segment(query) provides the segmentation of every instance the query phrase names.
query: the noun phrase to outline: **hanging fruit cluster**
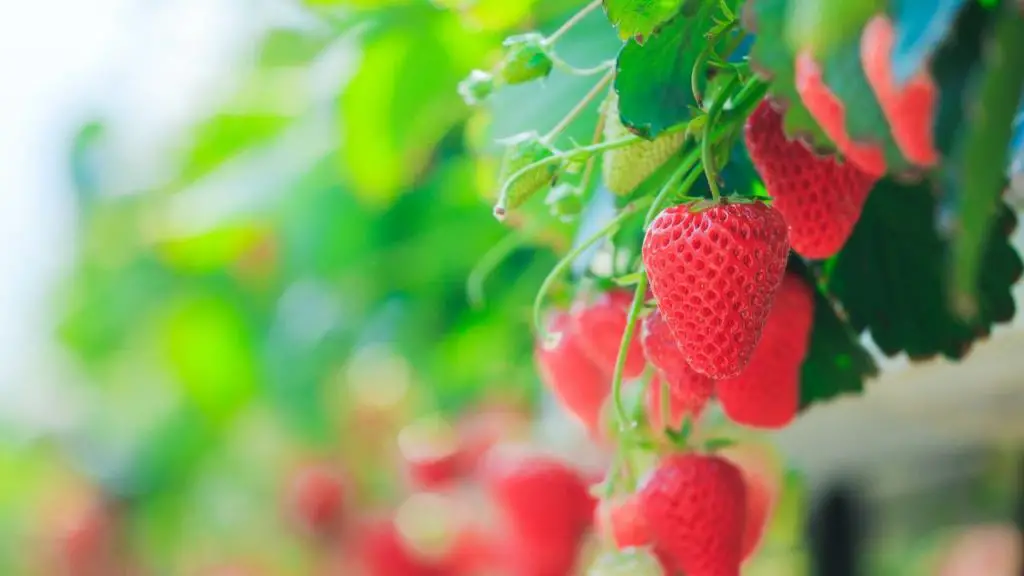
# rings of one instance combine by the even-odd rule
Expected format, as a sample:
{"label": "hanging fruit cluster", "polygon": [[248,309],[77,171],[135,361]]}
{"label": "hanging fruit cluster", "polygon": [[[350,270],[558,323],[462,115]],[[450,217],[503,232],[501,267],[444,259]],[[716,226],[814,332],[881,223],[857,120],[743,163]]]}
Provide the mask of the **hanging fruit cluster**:
{"label": "hanging fruit cluster", "polygon": [[[510,40],[504,58],[490,73],[475,72],[461,88],[476,104],[502,85],[537,80],[559,70],[583,76],[601,75],[591,91],[547,134],[529,131],[507,140],[494,213],[501,220],[547,189],[552,207],[568,196],[583,205],[611,200],[617,213],[589,227],[543,285],[535,301],[536,361],[541,379],[563,408],[588,431],[593,440],[615,451],[614,463],[601,486],[597,520],[608,550],[592,567],[592,574],[736,575],[756,546],[771,508],[777,473],[747,455],[759,452],[701,433],[700,421],[713,401],[733,424],[754,429],[786,428],[810,403],[860,389],[876,369],[858,337],[867,330],[884,353],[962,358],[975,340],[1015,314],[1010,289],[1022,273],[1021,260],[1006,239],[1016,220],[1000,201],[1014,155],[1012,125],[1024,92],[1024,19],[1014,5],[964,2],[935,13],[888,3],[774,0],[676,2],[659,14],[640,1],[593,2],[548,38],[533,34]],[[582,70],[561,61],[553,47],[567,29],[601,6],[626,42],[615,60]],[[557,136],[600,97],[593,143],[556,149]],[[575,297],[571,306],[548,305],[549,295],[571,265],[588,270],[566,283]],[[952,206],[956,227],[944,227],[938,210]],[[923,36],[920,20],[928,20],[939,35]],[[595,251],[611,259],[611,266],[596,264]],[[966,74],[981,80],[965,85]]]}

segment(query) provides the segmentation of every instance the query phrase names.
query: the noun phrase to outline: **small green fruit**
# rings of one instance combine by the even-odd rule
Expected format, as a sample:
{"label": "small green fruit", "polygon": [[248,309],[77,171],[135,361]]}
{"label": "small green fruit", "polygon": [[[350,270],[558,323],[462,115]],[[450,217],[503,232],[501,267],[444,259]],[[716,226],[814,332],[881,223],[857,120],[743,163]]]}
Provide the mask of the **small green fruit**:
{"label": "small green fruit", "polygon": [[535,33],[527,33],[521,35],[513,36],[506,39],[503,44],[505,55],[501,65],[500,74],[502,80],[508,84],[519,84],[546,77],[550,74],[553,68],[553,62],[549,54],[542,35]]}

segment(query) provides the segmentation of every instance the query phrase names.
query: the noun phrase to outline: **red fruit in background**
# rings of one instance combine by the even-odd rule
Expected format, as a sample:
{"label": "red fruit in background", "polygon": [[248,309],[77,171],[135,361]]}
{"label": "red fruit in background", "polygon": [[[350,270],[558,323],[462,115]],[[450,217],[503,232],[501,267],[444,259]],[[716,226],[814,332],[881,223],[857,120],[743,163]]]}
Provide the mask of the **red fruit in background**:
{"label": "red fruit in background", "polygon": [[361,528],[356,545],[357,562],[365,573],[365,576],[441,576],[445,573],[440,566],[432,565],[416,557],[404,543],[394,523],[388,518],[387,520],[379,520]]}
{"label": "red fruit in background", "polygon": [[654,545],[663,561],[676,570],[691,576],[739,576],[746,519],[746,489],[742,472],[728,460],[715,456],[688,453],[669,456],[661,462],[642,488],[640,494],[642,511],[646,519]]}
{"label": "red fruit in background", "polygon": [[777,211],[760,202],[749,203],[719,204],[698,212],[692,212],[688,206],[672,206],[658,215],[647,230],[643,246],[643,260],[658,307],[691,368],[715,380],[735,376],[745,368],[754,350],[784,272],[789,249],[786,223]]}
{"label": "red fruit in background", "polygon": [[792,249],[806,258],[821,259],[833,256],[843,247],[859,219],[865,202],[876,180],[851,162],[841,163],[834,157],[819,157],[798,141],[788,141],[784,133],[782,115],[763,100],[747,121],[745,128],[745,140],[752,161],[765,183],[767,191],[773,200],[773,207],[781,213],[789,229],[789,239]]}
{"label": "red fruit in background", "polygon": [[[653,430],[660,431],[668,427],[678,429],[687,414],[698,419],[714,390],[714,381],[691,368],[671,331],[660,310],[655,310],[644,319],[641,329],[643,347],[648,359],[659,370],[648,386],[646,393],[646,401],[648,420]],[[662,422],[661,399],[662,380],[668,383],[669,393],[669,413],[671,417],[669,423]]]}
{"label": "red fruit in background", "polygon": [[569,573],[576,562],[583,536],[592,523],[595,503],[586,483],[579,473],[562,462],[542,455],[518,454],[496,451],[488,456],[481,469],[481,482],[500,514],[504,547],[503,556],[516,576],[552,576]]}
{"label": "red fruit in background", "polygon": [[466,473],[471,474],[492,447],[502,441],[515,441],[524,439],[529,435],[530,419],[528,413],[521,409],[511,406],[498,405],[478,408],[464,415],[457,426],[465,462]]}
{"label": "red fruit in background", "polygon": [[645,546],[651,542],[646,522],[641,510],[639,497],[634,494],[630,494],[600,501],[597,506],[595,518],[595,524],[600,535],[617,549]]}
{"label": "red fruit in background", "polygon": [[418,419],[403,428],[398,435],[399,450],[406,465],[407,473],[414,486],[425,489],[437,489],[460,479],[466,471],[466,457],[457,432],[449,423],[439,416],[427,416]]}
{"label": "red fruit in background", "polygon": [[[594,364],[608,375],[613,375],[634,294],[624,290],[613,290],[599,295],[595,301],[589,303],[579,302],[573,306],[571,313],[574,331],[578,335],[581,349]],[[624,378],[630,379],[639,377],[644,371],[646,363],[639,339],[634,336],[629,345],[623,374]]]}
{"label": "red fruit in background", "polygon": [[60,518],[53,536],[51,566],[53,576],[104,576],[118,569],[115,551],[115,518],[110,506],[100,501],[88,503],[80,509],[66,511]]}
{"label": "red fruit in background", "polygon": [[809,52],[803,51],[797,55],[795,63],[795,79],[797,91],[806,108],[818,123],[827,136],[834,141],[838,149],[853,163],[866,173],[878,177],[886,173],[886,162],[882,148],[877,144],[867,144],[854,142],[847,132],[845,106],[824,82],[822,72],[818,64]]}
{"label": "red fruit in background", "polygon": [[742,556],[745,561],[752,558],[760,544],[781,492],[784,472],[782,458],[772,446],[757,442],[742,442],[720,450],[717,454],[735,464],[743,472],[747,496],[747,510],[745,527],[743,535]]}
{"label": "red fruit in background", "polygon": [[601,436],[601,408],[610,392],[611,378],[598,368],[583,351],[579,335],[572,329],[573,323],[568,313],[556,312],[549,324],[548,331],[552,336],[557,336],[557,341],[553,343],[538,342],[535,347],[535,359],[543,382],[563,407],[593,435]]}
{"label": "red fruit in background", "polygon": [[938,98],[938,89],[929,71],[924,68],[901,86],[897,85],[893,73],[891,56],[895,41],[895,31],[892,23],[886,15],[877,15],[868,22],[861,35],[861,60],[865,75],[890,126],[894,141],[909,161],[928,168],[938,162],[939,156],[934,143],[934,124]]}
{"label": "red fruit in background", "polygon": [[726,415],[735,423],[757,428],[774,429],[785,427],[796,417],[799,406],[801,370],[808,349],[814,314],[814,289],[796,274],[786,274],[758,344],[746,370],[736,377],[719,381],[716,385],[716,394]]}
{"label": "red fruit in background", "polygon": [[327,534],[338,528],[342,520],[344,501],[344,489],[342,481],[335,472],[325,465],[311,464],[300,467],[290,479],[288,489],[288,509],[292,517],[306,530],[314,534]]}

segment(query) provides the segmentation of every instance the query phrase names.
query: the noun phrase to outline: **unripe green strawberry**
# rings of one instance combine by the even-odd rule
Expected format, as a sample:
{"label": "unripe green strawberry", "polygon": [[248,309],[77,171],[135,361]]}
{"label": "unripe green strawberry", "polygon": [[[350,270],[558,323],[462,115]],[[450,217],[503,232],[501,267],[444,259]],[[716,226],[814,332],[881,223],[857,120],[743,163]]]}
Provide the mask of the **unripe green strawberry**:
{"label": "unripe green strawberry", "polygon": [[458,92],[467,105],[473,106],[482,102],[488,98],[494,90],[495,86],[494,76],[490,73],[482,70],[473,70],[458,86]]}
{"label": "unripe green strawberry", "polygon": [[523,83],[548,76],[553,68],[553,63],[547,51],[543,36],[535,32],[513,36],[506,39],[503,44],[505,55],[500,68],[501,79],[508,84],[516,84]]}
{"label": "unripe green strawberry", "polygon": [[495,210],[496,214],[500,216],[507,210],[516,209],[532,196],[552,183],[559,170],[558,163],[550,163],[535,167],[519,178],[509,184],[511,178],[519,171],[534,163],[553,156],[555,152],[549,145],[542,141],[537,132],[533,131],[519,134],[502,141],[507,147],[499,174],[499,182],[504,191]]}
{"label": "unripe green strawberry", "polygon": [[[679,150],[685,141],[685,131],[678,131],[658,136],[653,140],[642,140],[628,146],[605,151],[603,158],[603,176],[607,188],[617,195],[628,195],[649,177]],[[632,133],[623,125],[619,113],[617,97],[613,94],[605,103],[603,113],[605,118],[604,137],[606,141],[617,140],[628,136]]]}

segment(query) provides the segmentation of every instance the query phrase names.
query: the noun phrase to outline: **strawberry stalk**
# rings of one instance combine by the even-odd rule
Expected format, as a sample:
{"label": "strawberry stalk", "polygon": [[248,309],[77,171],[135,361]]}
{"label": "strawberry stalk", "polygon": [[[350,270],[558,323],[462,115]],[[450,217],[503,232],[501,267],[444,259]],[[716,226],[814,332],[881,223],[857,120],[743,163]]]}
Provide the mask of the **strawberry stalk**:
{"label": "strawberry stalk", "polygon": [[560,38],[590,13],[602,6],[603,0],[594,0],[582,8],[565,22],[555,31],[545,39],[545,45],[550,46],[557,42]]}
{"label": "strawberry stalk", "polygon": [[468,275],[466,287],[467,298],[471,306],[477,309],[483,308],[484,303],[484,283],[487,277],[511,254],[528,243],[530,239],[527,233],[522,230],[515,230],[504,237],[485,253]]}
{"label": "strawberry stalk", "polygon": [[620,432],[626,432],[635,428],[635,423],[627,414],[622,398],[621,390],[625,365],[629,347],[633,338],[639,316],[644,304],[648,283],[646,275],[642,275],[635,288],[633,300],[628,313],[627,320],[615,366],[612,384],[612,393],[617,422]]}
{"label": "strawberry stalk", "polygon": [[549,143],[575,120],[583,111],[608,85],[614,77],[614,70],[609,70],[581,100],[542,138],[542,141]]}
{"label": "strawberry stalk", "polygon": [[738,78],[734,76],[729,82],[720,95],[714,99],[708,111],[702,141],[702,162],[713,200],[717,203],[720,199],[720,191],[718,185],[718,176],[715,162],[712,130],[716,125],[725,103],[738,84]]}
{"label": "strawberry stalk", "polygon": [[544,300],[556,281],[572,263],[579,256],[596,243],[615,233],[622,224],[635,214],[638,208],[635,204],[625,208],[602,228],[574,248],[555,265],[543,282],[535,298],[533,306],[533,320],[538,334],[544,341],[548,341],[551,335],[547,333],[542,320],[542,311]]}

